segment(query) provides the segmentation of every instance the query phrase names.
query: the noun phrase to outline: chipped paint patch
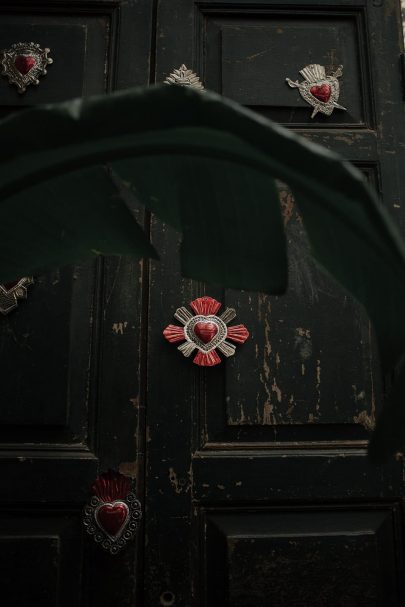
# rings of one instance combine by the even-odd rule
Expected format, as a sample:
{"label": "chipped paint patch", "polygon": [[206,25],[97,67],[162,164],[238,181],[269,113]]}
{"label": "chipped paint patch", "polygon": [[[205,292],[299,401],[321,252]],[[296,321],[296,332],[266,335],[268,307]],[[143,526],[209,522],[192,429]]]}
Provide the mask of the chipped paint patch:
{"label": "chipped paint patch", "polygon": [[352,385],[353,395],[354,402],[357,404],[360,400],[360,402],[365,400],[366,396],[365,390],[358,391],[357,385]]}
{"label": "chipped paint patch", "polygon": [[374,415],[369,415],[367,411],[363,409],[358,415],[353,417],[353,419],[354,423],[363,425],[366,429],[367,430],[373,430],[375,426],[375,420]]}
{"label": "chipped paint patch", "polygon": [[113,332],[118,335],[118,334],[123,335],[124,331],[126,328],[128,324],[127,320],[122,322],[117,322],[113,323],[112,328]]}
{"label": "chipped paint patch", "polygon": [[270,424],[273,422],[264,421],[266,420],[266,413],[268,409],[268,406],[271,406],[273,412],[273,406],[271,403],[271,399],[272,395],[267,382],[265,380],[262,373],[260,373],[260,381],[262,384],[264,388],[267,395],[267,400],[264,405],[263,414],[263,422],[262,420],[263,425]]}
{"label": "chipped paint patch", "polygon": [[276,424],[276,421],[274,413],[274,408],[273,404],[269,401],[266,401],[263,407],[263,425],[271,425]]}
{"label": "chipped paint patch", "polygon": [[241,402],[239,406],[240,408],[240,417],[238,421],[236,422],[239,424],[243,424],[247,422],[247,420],[244,411],[242,403]]}
{"label": "chipped paint patch", "polygon": [[290,191],[285,190],[281,190],[279,195],[280,197],[281,209],[284,225],[287,226],[293,215],[294,209],[294,200],[292,195]]}
{"label": "chipped paint patch", "polygon": [[264,50],[259,52],[248,56],[246,58],[247,61],[251,61],[256,58],[264,55],[272,51],[270,50],[272,49],[266,49]]}
{"label": "chipped paint patch", "polygon": [[186,493],[191,490],[192,482],[192,468],[190,464],[190,468],[187,474],[187,477],[179,477],[173,467],[169,467],[169,480],[172,487],[177,494]]}
{"label": "chipped paint patch", "polygon": [[311,334],[310,329],[307,329],[299,327],[296,329],[297,334],[302,337],[311,338]]}
{"label": "chipped paint patch", "polygon": [[180,494],[183,490],[182,486],[181,486],[174,468],[170,467],[169,470],[169,478],[170,482],[176,493]]}
{"label": "chipped paint patch", "polygon": [[291,417],[295,407],[294,396],[294,394],[291,394],[289,400],[289,405],[287,411],[287,416]]}
{"label": "chipped paint patch", "polygon": [[123,462],[119,464],[119,472],[124,475],[135,479],[137,475],[137,462],[136,460],[132,462]]}
{"label": "chipped paint patch", "polygon": [[277,401],[280,403],[282,400],[282,394],[281,390],[278,386],[275,377],[273,380],[272,388],[271,386],[272,391],[276,393]]}
{"label": "chipped paint patch", "polygon": [[321,361],[319,360],[317,360],[316,375],[317,381],[316,385],[318,389],[319,388],[321,381],[321,367],[320,365]]}
{"label": "chipped paint patch", "polygon": [[295,342],[294,347],[299,350],[299,354],[302,360],[305,361],[312,356],[312,347],[311,334],[310,329],[306,329],[299,326],[296,330]]}

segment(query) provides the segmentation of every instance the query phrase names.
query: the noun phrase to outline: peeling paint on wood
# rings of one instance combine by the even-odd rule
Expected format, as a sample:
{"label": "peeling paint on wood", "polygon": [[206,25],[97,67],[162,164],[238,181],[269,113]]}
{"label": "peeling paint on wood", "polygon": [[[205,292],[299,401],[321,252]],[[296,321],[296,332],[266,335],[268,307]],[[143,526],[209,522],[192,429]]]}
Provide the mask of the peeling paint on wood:
{"label": "peeling paint on wood", "polygon": [[169,479],[170,483],[176,494],[186,493],[189,492],[192,486],[192,470],[191,466],[186,476],[179,477],[173,467],[169,467]]}
{"label": "peeling paint on wood", "polygon": [[123,335],[124,332],[127,327],[128,323],[127,321],[122,321],[124,322],[117,322],[113,323],[112,329],[114,333],[118,335],[118,334]]}
{"label": "peeling paint on wood", "polygon": [[353,419],[354,423],[363,425],[366,429],[371,431],[374,429],[375,425],[375,420],[373,416],[369,415],[367,411],[363,409],[359,414],[354,416]]}
{"label": "peeling paint on wood", "polygon": [[137,461],[132,461],[134,462],[123,462],[119,464],[119,472],[124,475],[135,479],[137,476]]}

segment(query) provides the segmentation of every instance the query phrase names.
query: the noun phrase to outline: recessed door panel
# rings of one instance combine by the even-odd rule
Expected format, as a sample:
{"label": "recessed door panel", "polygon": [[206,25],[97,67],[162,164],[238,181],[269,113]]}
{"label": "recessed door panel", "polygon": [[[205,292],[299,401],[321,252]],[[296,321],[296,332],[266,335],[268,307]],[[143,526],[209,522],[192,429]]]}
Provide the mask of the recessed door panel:
{"label": "recessed door panel", "polygon": [[400,605],[400,595],[398,591],[398,563],[393,532],[393,513],[388,509],[365,510],[331,509],[322,511],[280,512],[247,511],[243,513],[221,512],[207,513],[204,527],[206,531],[205,564],[207,595],[205,605],[220,604],[244,607],[259,605],[276,605],[280,607],[295,605],[333,606],[354,605],[359,607],[385,604],[393,606]]}
{"label": "recessed door panel", "polygon": [[80,600],[80,568],[83,557],[83,547],[81,537],[80,511],[70,512],[37,511],[0,514],[0,562],[3,600],[12,607],[20,607],[27,604],[50,607],[74,605],[78,605]]}
{"label": "recessed door panel", "polygon": [[[206,10],[202,9],[200,19],[201,48],[205,50],[202,69],[207,87],[256,110],[272,119],[290,126],[329,127],[345,125],[352,128],[370,126],[372,119],[369,102],[370,94],[369,69],[365,46],[364,22],[362,9],[344,12],[328,9],[327,13],[323,10],[296,10],[265,7],[260,17],[255,9]],[[319,64],[325,67],[328,76],[343,64],[343,75],[340,79],[340,102],[348,111],[334,110],[331,116],[318,115],[311,120],[311,108],[300,95],[298,89],[291,89],[286,82],[287,77],[294,81],[304,81],[300,70],[309,64]]]}
{"label": "recessed door panel", "polygon": [[19,442],[56,441],[83,443],[88,433],[88,396],[86,389],[89,379],[88,363],[91,345],[91,325],[89,321],[93,306],[94,270],[91,264],[71,268],[65,268],[43,276],[35,276],[33,285],[29,287],[27,300],[20,302],[18,308],[5,317],[0,318],[2,384],[0,418],[1,428],[0,435],[6,443],[13,439]]}

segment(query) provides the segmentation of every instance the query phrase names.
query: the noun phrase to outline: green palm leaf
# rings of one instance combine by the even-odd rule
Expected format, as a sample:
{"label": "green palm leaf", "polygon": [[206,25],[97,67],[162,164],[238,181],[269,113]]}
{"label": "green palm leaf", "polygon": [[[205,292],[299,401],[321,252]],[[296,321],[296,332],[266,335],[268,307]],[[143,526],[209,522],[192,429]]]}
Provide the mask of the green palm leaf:
{"label": "green palm leaf", "polygon": [[[281,294],[287,286],[287,268],[284,235],[274,179],[279,178],[292,188],[301,211],[314,253],[321,264],[366,307],[375,327],[385,369],[393,367],[405,350],[405,324],[399,322],[405,297],[405,249],[390,220],[363,178],[362,174],[336,154],[315,145],[237,105],[211,93],[201,94],[183,87],[160,86],[46,106],[12,116],[0,123],[1,150],[0,181],[0,282],[44,268],[102,254],[154,255],[153,249],[142,234],[120,190],[100,164],[111,163],[114,172],[129,185],[144,205],[182,232],[181,264],[185,276],[233,287]],[[16,245],[17,232],[25,246]]]}

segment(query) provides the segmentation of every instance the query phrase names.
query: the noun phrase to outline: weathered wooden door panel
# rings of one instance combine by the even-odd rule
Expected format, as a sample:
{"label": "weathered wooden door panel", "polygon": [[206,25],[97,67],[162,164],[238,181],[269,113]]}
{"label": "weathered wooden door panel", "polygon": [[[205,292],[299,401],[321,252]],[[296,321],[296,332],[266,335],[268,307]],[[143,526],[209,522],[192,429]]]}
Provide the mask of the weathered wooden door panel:
{"label": "weathered wooden door panel", "polygon": [[[228,365],[205,371],[194,367],[168,344],[160,345],[160,318],[169,319],[178,305],[190,301],[203,292],[216,295],[215,289],[177,279],[172,255],[176,249],[176,237],[171,230],[158,226],[153,234],[155,244],[168,260],[154,267],[151,284],[160,285],[151,294],[149,350],[161,352],[156,360],[150,359],[147,421],[148,431],[146,547],[146,604],[152,605],[163,596],[174,597],[177,605],[222,604],[223,597],[233,597],[227,604],[248,605],[245,592],[238,596],[242,581],[233,586],[227,572],[229,564],[216,530],[210,537],[205,517],[207,508],[214,508],[226,525],[230,506],[237,506],[242,514],[249,512],[255,521],[258,508],[273,508],[277,503],[283,512],[293,503],[297,505],[289,521],[310,506],[329,504],[328,516],[333,527],[339,504],[345,503],[350,513],[366,500],[388,500],[397,512],[402,493],[402,476],[400,463],[379,468],[368,462],[365,450],[366,429],[350,417],[343,422],[287,424],[267,423],[229,423],[226,410],[233,402],[224,388],[232,372]],[[287,605],[294,594],[298,605],[316,604],[320,584],[308,575],[308,586],[297,585],[293,564],[289,569],[291,592],[280,596],[280,605]],[[402,545],[400,532],[386,526],[381,541],[397,571],[401,566]],[[249,395],[254,394],[252,410],[256,411],[255,369],[250,361],[239,367],[239,377],[245,373],[251,378],[240,392],[250,404]],[[382,571],[378,586],[397,588],[401,578],[387,568]],[[343,573],[321,592],[333,602],[337,593],[342,592]],[[258,571],[249,565],[252,555],[244,561],[244,568],[232,577],[243,579],[248,576],[253,584]],[[351,553],[351,565],[346,561],[341,563],[341,569],[355,567],[359,577],[357,553],[366,549],[358,541]],[[328,559],[328,543],[318,545],[318,558]],[[287,542],[277,547],[281,563],[293,558],[283,552]],[[357,584],[357,592],[367,597],[361,605],[368,605],[369,595],[379,600],[380,594],[368,594]],[[270,535],[263,550],[272,553],[274,540]],[[240,315],[249,313],[249,306],[237,306]],[[216,575],[198,574],[205,567]],[[402,590],[393,590],[389,597],[399,597]],[[346,410],[355,409],[356,402],[350,400]],[[306,555],[312,553],[315,545],[308,543]],[[365,514],[374,510],[372,505],[363,507]],[[374,554],[374,543],[367,547],[369,554]],[[314,401],[302,398],[301,407]],[[248,348],[237,352],[242,360]],[[339,546],[340,559],[346,549]],[[397,598],[388,604],[401,605]],[[227,304],[241,301],[227,298]],[[341,546],[347,533],[342,531]],[[263,584],[258,578],[258,593]],[[373,586],[372,593],[381,591]],[[307,559],[303,556],[302,569]],[[239,533],[246,539],[243,529]],[[246,315],[241,320],[248,323]]]}
{"label": "weathered wooden door panel", "polygon": [[344,507],[307,508],[299,511],[290,508],[249,510],[248,508],[228,510],[209,508],[204,511],[204,528],[206,536],[206,559],[202,569],[207,591],[206,604],[229,604],[236,607],[252,607],[256,605],[306,605],[339,607],[344,605],[369,606],[402,604],[398,584],[401,574],[401,563],[395,559],[395,519],[398,515],[396,506],[370,505],[366,508]]}
{"label": "weathered wooden door panel", "polygon": [[[140,361],[141,293],[142,267],[136,260],[108,259],[101,263],[80,264],[36,277],[27,298],[11,315],[0,318],[1,393],[0,414],[0,576],[3,602],[12,607],[39,605],[43,607],[134,605],[136,591],[135,564],[143,543],[132,544],[116,558],[106,554],[84,533],[82,511],[92,484],[100,472],[112,468],[135,477],[137,470],[137,439],[140,385],[139,370]],[[16,42],[33,41],[50,48],[54,62],[37,87],[30,87],[23,96],[2,77],[0,84],[0,111],[3,115],[20,108],[148,82],[151,14],[148,1],[122,7],[120,1],[55,2],[2,4],[0,18],[1,47],[5,48]]]}
{"label": "weathered wooden door panel", "polygon": [[[152,226],[152,240],[166,258],[159,266],[152,264],[149,320],[148,423],[147,497],[146,596],[147,606],[165,600],[174,605],[356,605],[399,605],[403,604],[401,510],[403,487],[401,462],[377,468],[367,461],[366,445],[382,400],[383,384],[369,323],[361,308],[311,261],[299,211],[287,187],[280,185],[280,198],[288,239],[290,262],[290,281],[287,295],[279,297],[229,291],[181,280],[177,264],[178,235],[155,222]],[[180,0],[158,4],[156,78],[159,82],[183,63],[197,72],[206,87],[234,99],[340,153],[356,164],[376,187],[391,212],[397,212],[400,181],[392,150],[399,148],[398,129],[401,90],[399,56],[402,49],[398,2],[315,2],[199,2]],[[205,293],[238,310],[238,320],[248,326],[252,336],[233,358],[212,369],[199,370],[159,339],[162,328],[170,321],[176,308]],[[311,109],[284,78],[301,79],[299,70],[309,63],[320,63],[331,71],[344,64],[340,101],[347,109],[311,119]]]}
{"label": "weathered wooden door panel", "polygon": [[[86,389],[89,379],[89,361],[91,344],[91,329],[89,321],[93,306],[94,272],[90,264],[57,271],[43,277],[36,277],[34,285],[28,288],[28,298],[26,302],[21,302],[16,312],[2,319],[0,327],[2,338],[0,343],[2,364],[2,404],[0,414],[0,436],[3,442],[18,442],[26,445],[63,443],[73,445],[86,443],[89,435],[88,422],[89,406]],[[76,379],[72,386],[72,375]]]}
{"label": "weathered wooden door panel", "polygon": [[[235,606],[380,605],[397,607],[403,603],[402,463],[373,467],[366,458],[367,439],[381,403],[383,387],[369,323],[361,309],[311,261],[299,212],[287,187],[280,184],[280,197],[290,253],[290,286],[284,298],[229,291],[181,279],[178,263],[179,235],[153,218],[144,221],[161,256],[161,263],[143,264],[124,259],[81,265],[39,277],[16,313],[0,320],[1,375],[0,446],[2,485],[0,492],[0,565],[3,593],[8,605],[116,605]],[[404,182],[395,153],[401,145],[399,55],[402,48],[398,3],[393,0],[351,0],[270,2],[169,0],[123,3],[113,0],[51,1],[35,5],[25,1],[1,6],[1,46],[32,39],[50,47],[54,63],[40,85],[21,96],[4,80],[0,89],[1,114],[25,106],[140,84],[162,80],[183,62],[198,73],[207,86],[345,155],[361,169],[382,194],[382,201],[401,224],[400,192]],[[251,339],[220,367],[202,371],[164,342],[161,333],[176,310],[204,292],[237,309],[238,319],[251,330]],[[83,535],[81,515],[92,480],[108,466],[137,477],[137,491],[145,506],[145,536],[140,528],[137,542],[113,559]],[[312,61],[332,69],[344,64],[340,101],[348,110],[310,119],[311,109],[284,78],[301,79],[299,70]]]}
{"label": "weathered wooden door panel", "polygon": [[[343,12],[338,5],[335,10],[332,6],[322,10],[302,7],[302,11],[285,8],[273,9],[267,7],[267,14],[257,9],[225,10],[212,9],[202,10],[200,25],[201,45],[207,50],[204,62],[204,76],[207,87],[256,110],[279,122],[292,126],[305,128],[311,121],[309,108],[304,105],[297,90],[294,95],[285,83],[286,77],[302,79],[299,70],[312,63],[320,63],[326,67],[327,73],[333,72],[340,63],[344,66],[342,82],[341,102],[349,111],[334,111],[331,117],[317,114],[314,121],[318,128],[362,128],[369,126],[372,120],[370,102],[369,56],[363,51],[366,38],[362,7],[349,7]],[[220,56],[220,63],[215,59]]]}
{"label": "weathered wooden door panel", "polygon": [[180,280],[178,254],[179,236],[172,229],[153,219],[151,227],[152,242],[160,251],[160,263],[151,262],[149,315],[148,320],[148,350],[150,354],[148,365],[148,383],[147,387],[145,505],[145,570],[144,605],[168,604],[177,605],[191,604],[190,591],[192,584],[191,551],[194,540],[190,524],[191,494],[193,484],[191,455],[192,449],[192,434],[198,431],[198,421],[196,417],[196,391],[200,377],[192,364],[162,340],[162,330],[168,323],[162,324],[163,318],[170,321],[173,313],[180,303],[196,299],[198,287],[190,281]]}
{"label": "weathered wooden door panel", "polygon": [[38,511],[33,509],[21,511],[14,507],[11,511],[2,513],[0,524],[0,561],[2,585],[4,600],[10,605],[19,607],[25,604],[38,605],[45,607],[52,607],[56,605],[77,605],[81,591],[83,559],[83,544],[81,530],[80,512],[75,509],[59,511],[42,506]]}
{"label": "weathered wooden door panel", "polygon": [[46,76],[41,78],[40,85],[29,87],[24,95],[16,95],[16,86],[7,86],[7,81],[3,80],[0,95],[0,104],[8,109],[41,103],[61,101],[72,97],[98,93],[105,89],[107,80],[111,78],[112,70],[109,60],[111,59],[111,38],[110,29],[114,14],[112,10],[94,11],[82,15],[78,9],[63,10],[63,14],[55,5],[41,11],[38,5],[33,11],[27,11],[27,7],[21,6],[20,11],[6,14],[2,14],[0,33],[2,41],[2,48],[7,48],[16,42],[32,41],[51,49],[50,55],[54,62],[49,68]]}
{"label": "weathered wooden door panel", "polygon": [[[339,289],[306,257],[299,253],[300,239],[298,234],[291,254],[290,283],[287,295],[277,298],[253,294],[224,293],[216,298],[227,304],[249,312],[251,338],[238,356],[228,363],[226,373],[211,374],[207,379],[207,394],[203,422],[207,431],[202,448],[223,448],[227,442],[238,448],[265,442],[269,446],[292,445],[296,442],[310,446],[313,441],[335,446],[367,440],[369,431],[374,425],[375,410],[380,398],[380,379],[370,345],[370,327],[361,310],[348,296]],[[304,229],[301,223],[292,238]]]}

